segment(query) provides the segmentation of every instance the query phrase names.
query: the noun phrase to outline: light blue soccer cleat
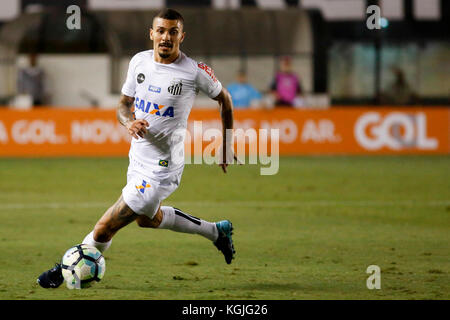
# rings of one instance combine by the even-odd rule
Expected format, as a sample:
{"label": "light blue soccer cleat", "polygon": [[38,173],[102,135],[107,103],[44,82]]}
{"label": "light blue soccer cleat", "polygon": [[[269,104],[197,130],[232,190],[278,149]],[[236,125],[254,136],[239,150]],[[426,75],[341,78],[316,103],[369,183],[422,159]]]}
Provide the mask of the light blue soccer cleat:
{"label": "light blue soccer cleat", "polygon": [[218,250],[222,252],[225,258],[226,263],[230,265],[234,257],[235,251],[232,238],[232,234],[233,228],[232,223],[228,220],[223,220],[215,223],[219,234],[218,239],[214,243]]}

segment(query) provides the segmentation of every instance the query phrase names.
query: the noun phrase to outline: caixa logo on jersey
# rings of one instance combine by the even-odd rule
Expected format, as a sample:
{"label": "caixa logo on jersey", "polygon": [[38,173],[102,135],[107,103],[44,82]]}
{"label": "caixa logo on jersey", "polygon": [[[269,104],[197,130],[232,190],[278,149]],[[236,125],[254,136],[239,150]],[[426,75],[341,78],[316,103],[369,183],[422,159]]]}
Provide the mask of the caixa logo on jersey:
{"label": "caixa logo on jersey", "polygon": [[165,105],[156,104],[149,101],[145,101],[144,99],[139,99],[141,98],[137,97],[135,99],[135,110],[141,110],[141,111],[146,113],[164,117],[174,117],[174,108],[175,107],[171,106],[166,107]]}
{"label": "caixa logo on jersey", "polygon": [[424,113],[411,114],[411,113],[394,112],[390,113],[383,117],[379,112],[368,112],[359,117],[354,128],[354,134],[357,141],[364,148],[370,150],[378,150],[384,147],[394,150],[412,149],[429,150],[433,150],[438,147],[438,143],[437,139],[431,137],[427,137],[427,119]]}

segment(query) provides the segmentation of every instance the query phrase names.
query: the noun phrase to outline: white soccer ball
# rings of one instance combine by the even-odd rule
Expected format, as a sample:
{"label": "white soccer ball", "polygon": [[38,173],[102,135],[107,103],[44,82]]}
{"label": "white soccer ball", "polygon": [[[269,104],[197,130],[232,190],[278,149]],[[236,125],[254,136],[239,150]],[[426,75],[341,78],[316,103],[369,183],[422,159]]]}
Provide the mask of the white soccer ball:
{"label": "white soccer ball", "polygon": [[67,288],[72,289],[88,288],[94,281],[99,281],[103,278],[106,268],[105,259],[99,250],[92,246],[85,244],[79,244],[67,250],[65,254],[63,255],[61,264],[62,266],[62,273],[65,280]]}

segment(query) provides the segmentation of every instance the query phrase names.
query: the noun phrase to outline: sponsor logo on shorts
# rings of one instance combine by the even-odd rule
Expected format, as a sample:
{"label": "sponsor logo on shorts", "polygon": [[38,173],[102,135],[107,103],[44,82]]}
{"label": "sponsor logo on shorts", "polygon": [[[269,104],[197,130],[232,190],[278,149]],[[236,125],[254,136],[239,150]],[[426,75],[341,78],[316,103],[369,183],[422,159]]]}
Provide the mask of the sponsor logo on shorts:
{"label": "sponsor logo on shorts", "polygon": [[144,180],[143,180],[141,185],[137,186],[136,187],[137,190],[143,194],[144,193],[146,188],[150,188],[152,186]]}
{"label": "sponsor logo on shorts", "polygon": [[148,89],[150,92],[159,93],[161,92],[161,87],[153,86],[154,85],[149,85],[149,88]]}
{"label": "sponsor logo on shorts", "polygon": [[159,165],[164,167],[168,167],[168,160],[159,160]]}
{"label": "sponsor logo on shorts", "polygon": [[144,83],[145,77],[145,75],[143,73],[140,73],[140,75],[139,73],[137,77],[137,81],[140,85],[143,81]]}

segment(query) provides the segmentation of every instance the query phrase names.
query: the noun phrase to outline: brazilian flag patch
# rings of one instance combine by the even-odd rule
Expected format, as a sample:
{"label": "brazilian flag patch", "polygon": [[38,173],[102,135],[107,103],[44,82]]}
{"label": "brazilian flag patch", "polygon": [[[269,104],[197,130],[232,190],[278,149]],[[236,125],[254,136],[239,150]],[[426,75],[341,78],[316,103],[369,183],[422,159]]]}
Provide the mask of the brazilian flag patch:
{"label": "brazilian flag patch", "polygon": [[159,165],[164,167],[168,167],[168,160],[159,160]]}

